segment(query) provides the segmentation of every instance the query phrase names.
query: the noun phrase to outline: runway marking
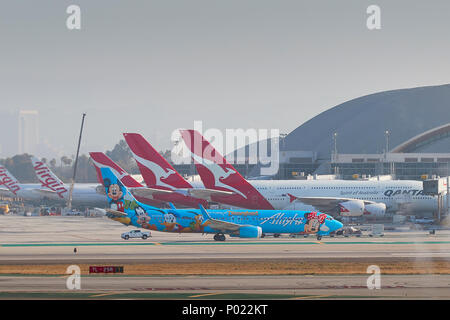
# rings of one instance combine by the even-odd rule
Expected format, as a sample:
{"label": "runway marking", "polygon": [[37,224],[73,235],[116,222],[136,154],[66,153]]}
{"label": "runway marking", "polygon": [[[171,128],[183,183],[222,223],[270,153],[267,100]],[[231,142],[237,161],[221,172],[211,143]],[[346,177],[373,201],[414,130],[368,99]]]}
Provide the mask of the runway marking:
{"label": "runway marking", "polygon": [[112,295],[121,294],[117,292],[111,292],[109,293],[105,293],[96,295],[90,296],[91,298],[96,297],[100,297]]}
{"label": "runway marking", "polygon": [[307,296],[299,297],[291,298],[294,300],[307,299],[318,298],[329,297],[332,295],[317,295],[315,296]]}
{"label": "runway marking", "polygon": [[297,242],[267,242],[263,241],[255,242],[238,242],[231,241],[226,243],[220,242],[219,243],[215,242],[151,242],[141,243],[137,242],[133,243],[44,243],[0,244],[0,247],[55,247],[59,246],[63,247],[86,246],[152,246],[159,245],[176,246],[205,245],[315,245],[319,244],[338,245],[365,245],[369,244],[376,245],[402,245],[409,244],[422,245],[445,244],[450,244],[450,241],[383,241],[385,242],[377,241],[363,241],[359,242],[355,241],[344,242],[344,241],[335,242],[331,241],[323,242]]}
{"label": "runway marking", "polygon": [[189,298],[194,298],[206,296],[217,295],[223,294],[224,293],[216,292],[215,293],[201,294],[199,295],[189,296]]}

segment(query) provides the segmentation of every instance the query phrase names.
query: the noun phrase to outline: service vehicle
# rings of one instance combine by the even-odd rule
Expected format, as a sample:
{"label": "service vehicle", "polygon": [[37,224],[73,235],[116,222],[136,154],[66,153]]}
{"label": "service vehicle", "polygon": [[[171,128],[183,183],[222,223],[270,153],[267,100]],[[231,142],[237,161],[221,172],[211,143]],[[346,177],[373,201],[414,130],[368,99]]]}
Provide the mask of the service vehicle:
{"label": "service vehicle", "polygon": [[130,239],[131,238],[141,238],[145,240],[146,239],[151,236],[150,232],[138,230],[132,230],[122,234],[121,237],[126,240]]}

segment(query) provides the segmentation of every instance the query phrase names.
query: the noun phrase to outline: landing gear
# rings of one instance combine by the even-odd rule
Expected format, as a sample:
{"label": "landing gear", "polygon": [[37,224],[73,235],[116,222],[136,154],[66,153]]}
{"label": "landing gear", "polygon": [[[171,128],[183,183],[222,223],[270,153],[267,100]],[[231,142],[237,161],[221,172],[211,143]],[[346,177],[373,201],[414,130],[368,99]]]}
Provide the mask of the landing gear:
{"label": "landing gear", "polygon": [[321,235],[317,235],[317,239],[319,242],[322,238],[322,236]]}
{"label": "landing gear", "polygon": [[225,241],[225,239],[226,239],[224,234],[221,234],[219,233],[214,235],[214,240],[217,241]]}

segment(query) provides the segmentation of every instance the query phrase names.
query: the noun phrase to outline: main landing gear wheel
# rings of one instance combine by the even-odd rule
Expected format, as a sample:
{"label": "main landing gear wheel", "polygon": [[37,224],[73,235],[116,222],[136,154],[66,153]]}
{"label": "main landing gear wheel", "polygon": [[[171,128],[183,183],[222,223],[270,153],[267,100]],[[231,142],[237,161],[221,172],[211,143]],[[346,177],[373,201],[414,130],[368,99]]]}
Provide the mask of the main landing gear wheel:
{"label": "main landing gear wheel", "polygon": [[319,242],[322,238],[322,236],[318,235],[317,238],[317,239]]}
{"label": "main landing gear wheel", "polygon": [[215,234],[214,236],[214,240],[217,241],[225,241],[225,239],[226,239],[224,234]]}

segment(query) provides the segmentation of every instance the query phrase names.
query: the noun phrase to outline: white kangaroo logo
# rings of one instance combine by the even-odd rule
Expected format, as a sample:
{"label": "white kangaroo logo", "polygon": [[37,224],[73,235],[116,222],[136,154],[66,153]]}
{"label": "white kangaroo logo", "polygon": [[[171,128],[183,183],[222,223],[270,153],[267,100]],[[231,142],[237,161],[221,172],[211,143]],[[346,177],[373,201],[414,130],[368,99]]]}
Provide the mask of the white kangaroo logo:
{"label": "white kangaroo logo", "polygon": [[156,163],[146,159],[140,157],[134,153],[132,153],[134,158],[138,162],[142,165],[148,168],[155,176],[156,180],[155,185],[167,187],[168,188],[174,190],[174,187],[161,181],[161,179],[167,179],[170,175],[175,174],[175,171],[171,169],[165,169]]}
{"label": "white kangaroo logo", "polygon": [[201,157],[197,155],[191,151],[191,155],[194,160],[195,161],[207,167],[209,171],[213,174],[215,179],[214,184],[217,187],[222,187],[226,189],[231,190],[239,194],[243,197],[247,199],[247,197],[243,193],[236,189],[228,185],[221,182],[220,179],[226,179],[231,175],[237,172],[229,168],[226,170],[214,162],[210,160]]}

